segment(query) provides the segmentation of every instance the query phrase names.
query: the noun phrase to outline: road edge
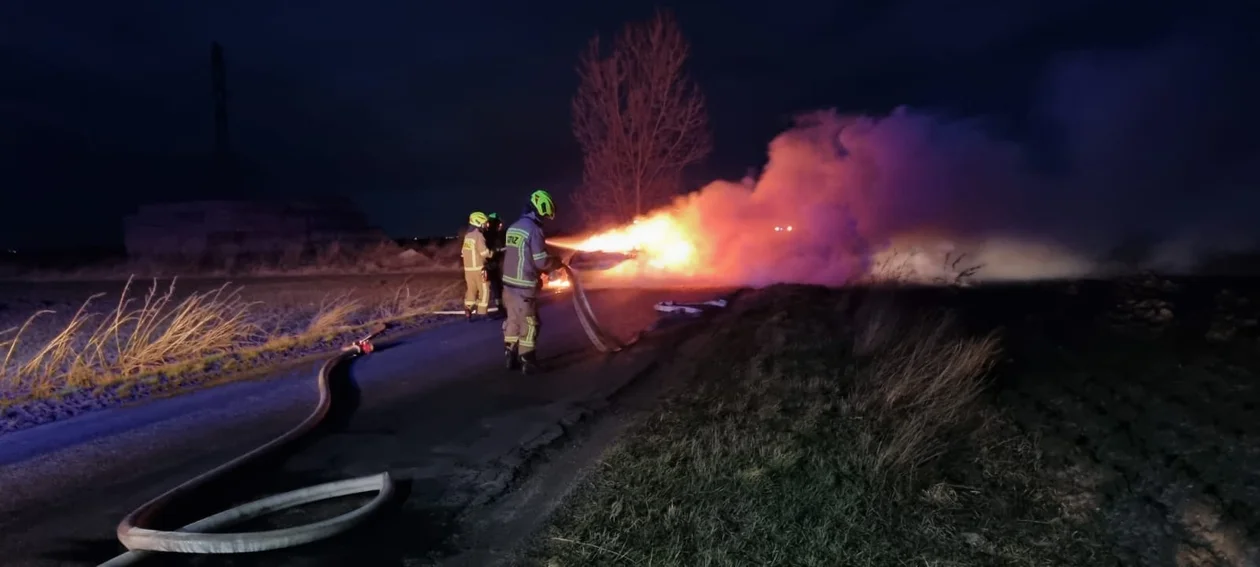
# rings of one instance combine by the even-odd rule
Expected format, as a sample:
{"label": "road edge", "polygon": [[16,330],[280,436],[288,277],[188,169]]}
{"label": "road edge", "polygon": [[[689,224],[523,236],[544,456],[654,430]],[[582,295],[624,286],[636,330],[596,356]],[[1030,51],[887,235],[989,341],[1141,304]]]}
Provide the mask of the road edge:
{"label": "road edge", "polygon": [[[458,528],[448,545],[460,550],[437,559],[436,564],[445,567],[512,565],[531,549],[540,530],[544,529],[569,496],[590,474],[606,451],[613,447],[622,434],[654,409],[661,398],[672,386],[669,379],[681,375],[693,375],[698,362],[694,354],[709,344],[711,336],[699,331],[716,317],[710,313],[652,339],[670,344],[670,338],[680,339],[643,369],[602,396],[580,406],[560,420],[543,441],[528,449],[529,453],[512,467],[510,480],[493,497],[472,502],[455,518]],[[681,361],[682,368],[674,367]]]}

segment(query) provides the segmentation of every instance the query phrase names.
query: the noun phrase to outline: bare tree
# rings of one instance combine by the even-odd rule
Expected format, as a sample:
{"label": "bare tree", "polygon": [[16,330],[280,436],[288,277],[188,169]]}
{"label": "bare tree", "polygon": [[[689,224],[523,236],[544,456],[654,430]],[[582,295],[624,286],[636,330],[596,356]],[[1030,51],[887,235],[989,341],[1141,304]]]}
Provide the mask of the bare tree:
{"label": "bare tree", "polygon": [[575,204],[587,221],[625,220],[643,212],[645,206],[660,205],[678,190],[683,170],[707,156],[711,149],[704,98],[697,85],[683,71],[690,47],[670,13],[659,10],[650,21],[626,25],[608,54],[604,53],[598,36],[592,39],[578,66],[580,85],[572,102],[573,130],[584,154],[583,186],[574,197]]}

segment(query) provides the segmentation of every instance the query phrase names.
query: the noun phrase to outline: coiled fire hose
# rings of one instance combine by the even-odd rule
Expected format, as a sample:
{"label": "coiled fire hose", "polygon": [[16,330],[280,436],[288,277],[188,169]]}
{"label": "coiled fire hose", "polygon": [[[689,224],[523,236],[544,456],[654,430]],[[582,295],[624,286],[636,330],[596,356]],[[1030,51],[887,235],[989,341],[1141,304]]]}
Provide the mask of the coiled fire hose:
{"label": "coiled fire hose", "polygon": [[[100,567],[117,567],[135,564],[156,552],[215,554],[257,552],[287,548],[332,537],[359,525],[390,501],[394,493],[394,484],[388,472],[317,485],[267,497],[220,512],[173,531],[144,528],[160,511],[181,497],[185,497],[212,481],[288,444],[313,431],[326,417],[332,404],[330,377],[339,366],[374,350],[371,340],[385,330],[383,324],[365,338],[356,341],[323,364],[317,375],[319,399],[314,409],[305,420],[284,434],[257,448],[177,486],[149,501],[126,516],[117,527],[117,538],[129,551],[101,564]],[[368,492],[378,492],[372,500],[352,511],[310,524],[268,531],[229,533],[205,533],[282,510],[314,502]],[[561,265],[572,285],[572,301],[579,321],[587,337],[600,352],[611,353],[623,350],[638,342],[642,332],[623,342],[600,327],[579,279],[566,262]]]}

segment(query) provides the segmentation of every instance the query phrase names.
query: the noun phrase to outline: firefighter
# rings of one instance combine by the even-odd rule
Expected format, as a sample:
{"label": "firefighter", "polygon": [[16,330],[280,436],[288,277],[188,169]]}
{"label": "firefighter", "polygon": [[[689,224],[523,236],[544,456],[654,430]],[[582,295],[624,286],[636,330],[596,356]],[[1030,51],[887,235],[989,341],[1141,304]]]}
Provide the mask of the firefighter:
{"label": "firefighter", "polygon": [[505,251],[503,261],[504,304],[507,312],[507,318],[504,324],[505,362],[508,369],[520,369],[525,375],[538,371],[535,351],[540,325],[537,300],[542,282],[540,276],[561,266],[559,260],[549,255],[546,249],[543,223],[554,219],[555,207],[552,197],[544,189],[532,192],[523,216],[508,228],[505,234]]}
{"label": "firefighter", "polygon": [[469,215],[469,226],[465,234],[461,252],[464,269],[466,288],[464,303],[464,310],[467,320],[471,322],[474,311],[482,317],[488,314],[490,286],[485,262],[491,257],[491,252],[487,246],[483,232],[488,220],[487,214],[477,211]]}
{"label": "firefighter", "polygon": [[487,264],[487,272],[489,277],[491,296],[491,302],[497,309],[497,313],[500,318],[504,317],[502,273],[504,248],[503,235],[503,223],[496,213],[489,213],[487,226],[484,232],[488,246],[492,255]]}

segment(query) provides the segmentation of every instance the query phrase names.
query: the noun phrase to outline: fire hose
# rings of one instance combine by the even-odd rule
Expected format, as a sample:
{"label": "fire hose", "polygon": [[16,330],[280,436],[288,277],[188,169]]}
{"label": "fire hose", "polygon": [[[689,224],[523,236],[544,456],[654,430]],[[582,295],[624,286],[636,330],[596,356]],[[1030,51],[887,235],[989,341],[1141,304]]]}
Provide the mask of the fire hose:
{"label": "fire hose", "polygon": [[[147,528],[160,511],[217,479],[312,432],[327,416],[332,404],[330,377],[337,368],[373,351],[372,339],[384,331],[383,324],[367,336],[346,347],[323,364],[317,375],[319,398],[314,410],[299,424],[285,433],[258,447],[171,489],[147,502],[127,515],[117,527],[117,538],[129,551],[99,565],[105,567],[133,565],[156,552],[207,554],[245,553],[282,549],[329,538],[347,531],[361,524],[390,501],[394,493],[394,482],[388,472],[312,486],[263,498],[217,513],[172,531]],[[229,533],[209,532],[278,511],[314,502],[369,492],[378,493],[369,502],[349,512],[310,524],[266,531]],[[638,342],[641,332],[627,341],[620,340],[599,325],[579,278],[566,262],[561,267],[572,282],[572,301],[578,319],[589,340],[600,352],[611,353],[623,350]]]}
{"label": "fire hose", "polygon": [[591,343],[601,352],[608,353],[618,352],[627,348],[638,342],[643,332],[636,333],[629,341],[623,342],[613,335],[605,331],[596,318],[590,304],[582,284],[576,273],[568,264],[564,263],[561,268],[566,274],[572,286],[572,300],[579,322]]}

